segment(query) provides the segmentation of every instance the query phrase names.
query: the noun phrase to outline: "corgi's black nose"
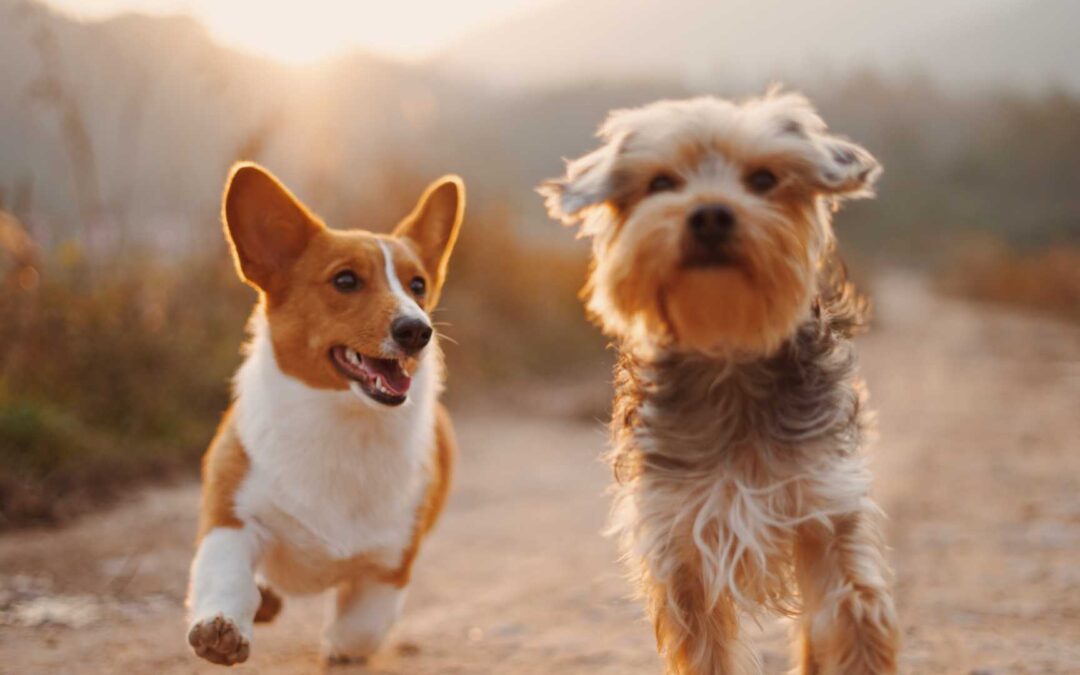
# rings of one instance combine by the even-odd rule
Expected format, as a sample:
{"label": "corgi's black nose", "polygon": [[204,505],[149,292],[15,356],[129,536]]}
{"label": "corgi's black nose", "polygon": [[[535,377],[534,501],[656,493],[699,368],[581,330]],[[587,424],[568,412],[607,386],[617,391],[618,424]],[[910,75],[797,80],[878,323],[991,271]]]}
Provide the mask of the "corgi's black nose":
{"label": "corgi's black nose", "polygon": [[719,204],[710,204],[695,209],[688,218],[688,224],[694,237],[701,243],[710,246],[722,243],[729,237],[735,225],[735,214],[729,207]]}
{"label": "corgi's black nose", "polygon": [[411,317],[399,317],[391,323],[391,334],[393,339],[406,353],[413,354],[424,348],[429,342],[433,333],[433,329],[425,320]]}

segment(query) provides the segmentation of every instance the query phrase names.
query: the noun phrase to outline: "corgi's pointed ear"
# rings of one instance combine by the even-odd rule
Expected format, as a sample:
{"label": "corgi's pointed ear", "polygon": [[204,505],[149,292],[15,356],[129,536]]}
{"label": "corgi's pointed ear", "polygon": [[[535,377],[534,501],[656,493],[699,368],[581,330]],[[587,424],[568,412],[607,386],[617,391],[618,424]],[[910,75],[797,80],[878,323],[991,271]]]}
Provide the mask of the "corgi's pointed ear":
{"label": "corgi's pointed ear", "polygon": [[288,270],[306,247],[312,236],[323,226],[279,180],[259,165],[251,163],[240,163],[233,166],[227,179],[223,201],[223,217],[226,235],[231,245],[238,271],[243,279],[267,292],[274,292],[285,283]]}
{"label": "corgi's pointed ear", "polygon": [[398,225],[393,234],[412,242],[430,278],[427,304],[430,309],[437,303],[446,275],[449,258],[456,242],[464,214],[465,202],[465,189],[463,179],[454,175],[449,175],[438,179],[427,187],[413,211]]}

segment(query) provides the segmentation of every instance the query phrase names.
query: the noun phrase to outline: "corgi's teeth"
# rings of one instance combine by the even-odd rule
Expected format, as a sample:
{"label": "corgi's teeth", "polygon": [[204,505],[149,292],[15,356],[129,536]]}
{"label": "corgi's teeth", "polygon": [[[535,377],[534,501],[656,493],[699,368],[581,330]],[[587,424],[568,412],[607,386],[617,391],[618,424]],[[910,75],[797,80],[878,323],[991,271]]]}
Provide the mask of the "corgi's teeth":
{"label": "corgi's teeth", "polygon": [[359,356],[355,351],[351,349],[346,349],[346,357],[347,361],[353,365],[357,366],[361,366],[361,360]]}

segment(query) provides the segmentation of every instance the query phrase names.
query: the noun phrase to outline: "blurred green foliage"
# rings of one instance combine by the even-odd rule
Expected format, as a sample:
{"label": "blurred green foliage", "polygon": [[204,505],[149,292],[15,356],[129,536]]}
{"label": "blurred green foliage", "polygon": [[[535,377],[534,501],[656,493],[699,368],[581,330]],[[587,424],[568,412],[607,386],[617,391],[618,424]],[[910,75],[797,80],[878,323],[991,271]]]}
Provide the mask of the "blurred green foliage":
{"label": "blurred green foliage", "polygon": [[[196,257],[169,262],[133,251],[106,260],[88,261],[70,244],[38,262],[39,281],[30,289],[7,285],[0,294],[0,427],[0,527],[57,520],[109,499],[133,480],[191,472],[229,401],[229,379],[239,363],[245,321],[257,296],[239,281],[224,246]],[[590,358],[604,364],[603,340],[587,325],[573,296],[586,271],[584,252],[522,246],[496,213],[471,217],[452,264],[448,289],[436,314],[451,375],[450,395],[468,395],[471,385],[488,387],[519,378],[563,373]]]}
{"label": "blurred green foliage", "polygon": [[90,264],[69,245],[39,263],[40,281],[32,288],[5,288],[0,300],[0,420],[0,514],[16,521],[50,519],[109,495],[122,480],[191,463],[205,443],[227,401],[229,374],[235,365],[249,293],[243,292],[227,259],[184,260],[169,265],[136,255]]}

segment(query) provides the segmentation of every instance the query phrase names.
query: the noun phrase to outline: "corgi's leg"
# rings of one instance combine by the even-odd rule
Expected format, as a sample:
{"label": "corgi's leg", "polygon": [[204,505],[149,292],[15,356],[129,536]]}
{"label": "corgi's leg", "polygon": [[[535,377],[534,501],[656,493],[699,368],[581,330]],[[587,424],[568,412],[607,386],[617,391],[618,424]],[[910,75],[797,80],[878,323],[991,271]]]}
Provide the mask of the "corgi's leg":
{"label": "corgi's leg", "polygon": [[240,528],[220,527],[212,529],[202,539],[192,566],[188,603],[191,617],[188,634],[188,641],[199,656],[214,663],[229,665],[245,661],[249,655],[255,614],[260,604],[261,595],[254,578],[254,569],[260,553],[259,538],[249,526]]}
{"label": "corgi's leg", "polygon": [[254,580],[254,571],[261,555],[265,537],[249,522],[245,522],[236,512],[236,495],[248,473],[250,462],[232,423],[233,414],[231,408],[226,414],[203,460],[203,486],[197,552],[192,564],[187,602],[191,620],[187,639],[198,655],[212,662],[229,665],[246,660],[249,654],[253,620],[260,603],[260,593]]}
{"label": "corgi's leg", "polygon": [[259,575],[256,575],[256,583],[260,596],[260,602],[254,618],[254,623],[265,623],[273,621],[282,609],[283,601],[281,597],[273,588],[267,580]]}
{"label": "corgi's leg", "polygon": [[333,662],[363,661],[371,656],[383,642],[399,615],[405,600],[406,588],[373,579],[359,579],[339,585],[334,592],[329,621],[324,634],[324,654]]}
{"label": "corgi's leg", "polygon": [[808,526],[800,533],[796,548],[796,573],[804,604],[801,625],[800,673],[804,675],[882,675],[896,673],[899,642],[898,622],[888,585],[889,571],[883,553],[882,537],[879,531],[877,509],[867,500],[866,509],[837,519],[831,532],[820,526]]}

